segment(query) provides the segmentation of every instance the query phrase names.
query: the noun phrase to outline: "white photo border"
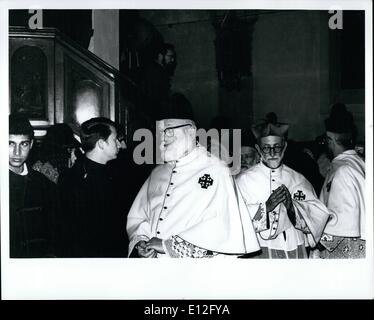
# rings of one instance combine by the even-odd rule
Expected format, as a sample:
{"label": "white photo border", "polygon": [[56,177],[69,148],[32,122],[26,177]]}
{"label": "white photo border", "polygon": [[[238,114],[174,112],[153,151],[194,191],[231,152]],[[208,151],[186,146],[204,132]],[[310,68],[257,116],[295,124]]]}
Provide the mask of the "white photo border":
{"label": "white photo border", "polygon": [[157,9],[173,9],[285,9],[308,10],[365,10],[365,114],[366,174],[367,225],[371,226],[367,241],[366,259],[358,260],[280,260],[246,259],[228,260],[136,259],[9,259],[9,248],[8,244],[9,228],[8,158],[5,152],[1,152],[1,199],[1,297],[6,300],[113,299],[137,300],[158,299],[367,299],[373,299],[373,137],[372,26],[372,2],[363,0],[349,1],[329,1],[325,0],[301,1],[263,1],[201,1],[101,1],[97,0],[87,1],[68,0],[63,2],[40,0],[34,1],[0,1],[0,99],[2,107],[0,121],[0,149],[6,150],[6,138],[8,134],[9,89],[8,56],[8,9]]}

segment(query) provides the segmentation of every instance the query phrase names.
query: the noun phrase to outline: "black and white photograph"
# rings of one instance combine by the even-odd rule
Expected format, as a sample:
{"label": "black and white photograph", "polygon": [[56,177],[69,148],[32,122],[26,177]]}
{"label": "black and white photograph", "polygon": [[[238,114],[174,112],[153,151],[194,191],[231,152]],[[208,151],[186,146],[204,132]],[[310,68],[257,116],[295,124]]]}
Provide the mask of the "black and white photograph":
{"label": "black and white photograph", "polygon": [[[231,1],[158,2],[94,1],[25,1],[0,1],[1,89],[1,258],[2,300],[71,300],[112,299],[117,300],[178,299],[373,299],[373,109],[372,80],[372,1]],[[205,311],[212,315],[229,312],[228,306],[211,307]],[[150,305],[144,314],[157,314],[163,310]],[[9,148],[8,159],[4,151],[7,136]],[[169,310],[176,317],[179,308]],[[203,312],[199,305],[192,312]]]}

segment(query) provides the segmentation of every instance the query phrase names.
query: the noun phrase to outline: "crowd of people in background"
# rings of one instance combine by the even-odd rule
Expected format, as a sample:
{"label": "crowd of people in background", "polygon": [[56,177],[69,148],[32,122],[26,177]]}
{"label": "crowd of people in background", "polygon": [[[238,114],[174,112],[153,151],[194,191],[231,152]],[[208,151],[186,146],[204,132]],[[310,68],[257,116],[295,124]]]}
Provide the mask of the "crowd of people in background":
{"label": "crowd of people in background", "polygon": [[326,133],[309,142],[296,142],[288,139],[289,124],[278,122],[276,113],[270,113],[262,120],[253,124],[243,138],[241,153],[242,166],[239,175],[232,177],[225,163],[211,154],[196,138],[196,128],[190,103],[183,95],[176,94],[164,105],[174,109],[164,111],[156,126],[161,135],[160,149],[165,163],[142,171],[134,164],[130,150],[124,141],[125,129],[107,118],[92,118],[81,124],[79,142],[68,124],[53,124],[38,146],[29,119],[19,114],[9,115],[9,188],[10,258],[70,257],[175,257],[214,258],[219,257],[264,258],[365,258],[366,229],[365,224],[365,172],[364,151],[356,152],[356,129],[352,115],[342,103],[334,104],[325,123]]}
{"label": "crowd of people in background", "polygon": [[[92,118],[82,123],[75,134],[69,124],[59,123],[50,126],[40,143],[34,138],[34,130],[27,118],[20,114],[10,114],[9,119],[9,161],[10,257],[178,257],[211,258],[215,257],[270,258],[365,258],[365,203],[364,199],[365,171],[364,152],[355,152],[357,131],[351,114],[343,103],[334,104],[325,123],[326,132],[313,141],[299,142],[288,139],[289,124],[278,122],[278,116],[273,112],[266,113],[265,118],[243,129],[240,154],[242,167],[234,178],[229,170],[231,155],[235,150],[225,148],[219,138],[207,141],[205,146],[199,139],[191,102],[181,93],[171,91],[171,80],[178,62],[174,45],[164,43],[155,49],[151,60],[137,71],[140,88],[148,98],[140,111],[149,118],[150,128],[161,136],[159,150],[164,163],[155,167],[136,165],[132,156],[133,144],[126,145],[126,128],[104,117]],[[210,127],[217,130],[233,128],[229,118],[221,115],[213,118]]]}
{"label": "crowd of people in background", "polygon": [[76,140],[70,127],[65,124],[55,124],[49,128],[40,147],[31,155],[35,142],[33,129],[28,119],[21,115],[11,114],[9,118],[10,215],[11,257],[125,257],[127,253],[127,237],[124,231],[126,223],[124,212],[129,202],[123,178],[126,174],[121,171],[115,160],[108,166],[109,161],[116,159],[122,148],[120,140],[124,138],[117,134],[117,125],[111,120],[104,118],[95,118],[85,122],[81,127],[80,141]]}

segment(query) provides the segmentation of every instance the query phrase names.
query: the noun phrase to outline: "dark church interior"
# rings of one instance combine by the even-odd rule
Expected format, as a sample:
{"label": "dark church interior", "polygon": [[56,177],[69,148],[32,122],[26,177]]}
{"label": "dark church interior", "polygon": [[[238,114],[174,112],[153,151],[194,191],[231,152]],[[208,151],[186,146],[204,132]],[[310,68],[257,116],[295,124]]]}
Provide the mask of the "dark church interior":
{"label": "dark church interior", "polygon": [[[134,132],[140,128],[155,129],[155,121],[164,117],[165,109],[159,100],[164,91],[174,98],[174,102],[196,122],[198,128],[241,129],[241,146],[254,146],[250,128],[255,122],[266,117],[275,117],[278,121],[289,125],[287,152],[284,159],[285,163],[308,178],[318,193],[322,187],[323,178],[316,163],[309,163],[302,151],[307,146],[316,157],[320,155],[318,142],[324,131],[324,120],[328,117],[332,104],[343,103],[352,114],[357,128],[356,145],[364,156],[365,136],[365,27],[364,11],[343,11],[343,28],[329,28],[329,21],[333,14],[326,11],[302,10],[42,10],[42,15],[26,10],[9,10],[9,47],[10,113],[21,113],[27,116],[35,131],[36,143],[29,161],[36,161],[47,130],[52,125],[66,123],[78,136],[80,124],[93,117],[107,117],[120,126],[126,147],[122,158],[127,167],[119,173],[127,182],[123,187],[127,196],[124,205],[127,210],[152,169],[153,165],[138,165],[133,162],[132,153],[137,144],[133,139]],[[166,42],[174,48],[174,63],[166,79],[154,73],[150,90],[145,84],[145,71],[152,64],[160,49]]]}
{"label": "dark church interior", "polygon": [[328,27],[328,20],[333,15],[325,11],[257,10],[43,10],[42,29],[31,30],[28,25],[33,14],[25,10],[9,10],[10,35],[11,108],[26,108],[37,126],[45,126],[61,122],[74,123],[74,98],[77,92],[92,92],[91,98],[100,105],[100,110],[94,111],[126,125],[126,141],[130,144],[134,128],[152,125],[146,94],[139,84],[137,72],[151,60],[153,52],[161,42],[171,43],[175,48],[177,59],[176,67],[171,80],[171,91],[183,94],[191,104],[195,120],[200,128],[209,128],[216,123],[224,127],[246,129],[254,122],[270,112],[276,112],[279,121],[290,123],[289,138],[299,141],[313,140],[323,132],[322,124],[332,104],[338,102],[345,103],[353,114],[359,130],[359,142],[364,143],[364,11],[344,11],[343,28],[333,30]]}

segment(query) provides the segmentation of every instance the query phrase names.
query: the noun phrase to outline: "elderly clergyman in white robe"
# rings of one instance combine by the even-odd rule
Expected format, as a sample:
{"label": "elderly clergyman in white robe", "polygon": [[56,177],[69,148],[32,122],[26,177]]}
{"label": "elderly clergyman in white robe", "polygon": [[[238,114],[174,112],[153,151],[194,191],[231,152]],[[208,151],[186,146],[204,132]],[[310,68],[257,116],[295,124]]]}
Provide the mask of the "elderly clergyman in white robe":
{"label": "elderly clergyman in white robe", "polygon": [[207,153],[205,148],[196,143],[196,126],[192,120],[184,119],[168,119],[157,122],[157,127],[161,135],[161,156],[165,162],[154,169],[140,190],[129,212],[127,226],[127,232],[130,240],[129,249],[129,255],[133,257],[134,251],[141,257],[186,257],[201,258],[235,256],[260,250],[249,213],[242,198],[237,196],[238,192],[228,167],[218,158]]}
{"label": "elderly clergyman in white robe", "polygon": [[251,128],[257,140],[256,148],[261,157],[260,163],[252,167],[237,176],[237,183],[251,214],[262,252],[257,258],[307,258],[306,246],[313,247],[317,245],[329,216],[327,208],[318,199],[312,186],[305,177],[282,163],[287,144],[285,137],[289,125],[277,123],[270,123],[265,121]]}

